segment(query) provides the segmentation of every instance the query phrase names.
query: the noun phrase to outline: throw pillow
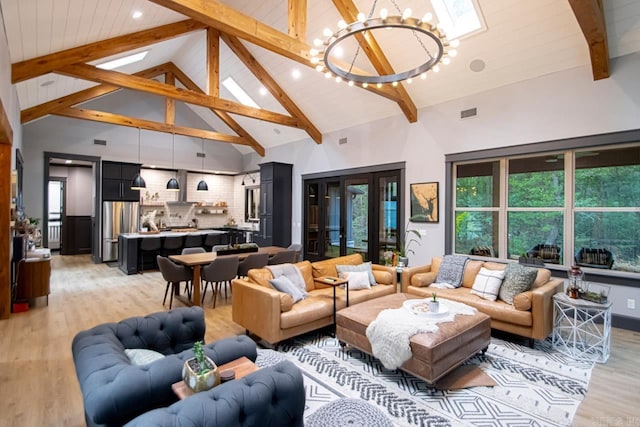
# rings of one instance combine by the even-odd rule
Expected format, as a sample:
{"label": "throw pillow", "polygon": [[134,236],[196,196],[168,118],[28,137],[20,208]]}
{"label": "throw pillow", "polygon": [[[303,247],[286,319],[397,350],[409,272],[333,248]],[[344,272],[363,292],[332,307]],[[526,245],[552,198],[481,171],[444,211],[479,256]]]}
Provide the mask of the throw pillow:
{"label": "throw pillow", "polygon": [[344,278],[343,273],[348,272],[355,272],[364,271],[368,272],[369,282],[373,287],[377,284],[374,276],[373,275],[371,262],[367,262],[357,265],[336,265],[336,269],[340,278]]}
{"label": "throw pillow", "polygon": [[445,255],[443,258],[439,268],[437,277],[435,283],[442,284],[450,284],[453,289],[461,286],[465,268],[469,259],[467,256],[455,255]]}
{"label": "throw pillow", "polygon": [[164,357],[164,355],[158,352],[152,350],[146,349],[125,349],[124,351],[127,356],[133,365],[143,365],[151,363]]}
{"label": "throw pillow", "polygon": [[370,289],[371,287],[369,280],[368,274],[365,270],[360,272],[344,272],[344,279],[348,280],[348,284],[349,290],[366,289]]}
{"label": "throw pillow", "polygon": [[485,299],[493,301],[496,300],[506,272],[499,270],[490,270],[485,268],[481,268],[476,277],[471,289],[470,293],[477,295]]}
{"label": "throw pillow", "polygon": [[509,304],[513,304],[513,299],[515,295],[530,289],[536,278],[538,272],[537,268],[523,266],[517,263],[508,263],[504,271],[506,274],[499,292],[499,298]]}
{"label": "throw pillow", "polygon": [[294,304],[295,303],[305,298],[308,294],[299,288],[285,276],[281,276],[274,279],[269,280],[269,283],[277,290],[288,294],[292,296]]}

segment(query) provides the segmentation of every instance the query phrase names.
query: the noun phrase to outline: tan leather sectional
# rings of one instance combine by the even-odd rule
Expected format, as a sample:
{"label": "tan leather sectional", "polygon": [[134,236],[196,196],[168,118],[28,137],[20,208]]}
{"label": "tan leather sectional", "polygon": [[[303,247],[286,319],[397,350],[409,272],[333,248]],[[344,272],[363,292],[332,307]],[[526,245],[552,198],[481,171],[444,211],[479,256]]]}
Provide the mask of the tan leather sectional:
{"label": "tan leather sectional", "polygon": [[435,257],[428,265],[404,269],[401,278],[401,288],[404,293],[430,298],[435,289],[438,296],[472,306],[491,317],[491,328],[504,331],[533,339],[545,339],[551,332],[553,328],[553,295],[564,290],[563,279],[551,279],[551,274],[548,269],[540,268],[532,289],[515,296],[513,306],[500,300],[491,301],[470,293],[473,284],[476,276],[482,267],[492,270],[503,270],[507,264],[474,260],[469,261],[466,266],[461,287],[454,289],[436,289],[427,287],[435,281],[442,261],[442,257]]}
{"label": "tan leather sectional", "polygon": [[[282,340],[333,324],[333,287],[314,280],[323,276],[338,277],[336,265],[357,265],[362,263],[363,259],[360,253],[311,263],[307,260],[294,264],[301,270],[309,296],[295,305],[290,295],[277,291],[270,285],[269,280],[273,278],[270,270],[266,268],[250,270],[247,279],[236,279],[232,281],[232,320],[270,344],[276,344]],[[372,299],[397,292],[397,276],[395,268],[372,264],[372,268],[377,284],[369,289],[349,290],[349,304],[353,305]],[[346,307],[346,295],[344,289],[340,288],[336,290],[336,310]]]}

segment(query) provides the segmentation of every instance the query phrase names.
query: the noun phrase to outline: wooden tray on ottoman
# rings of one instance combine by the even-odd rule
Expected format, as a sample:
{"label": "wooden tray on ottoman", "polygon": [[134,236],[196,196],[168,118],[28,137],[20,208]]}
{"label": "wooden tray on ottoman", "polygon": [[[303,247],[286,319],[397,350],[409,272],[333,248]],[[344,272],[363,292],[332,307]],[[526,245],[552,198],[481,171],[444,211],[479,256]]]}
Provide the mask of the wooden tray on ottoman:
{"label": "wooden tray on ottoman", "polygon": [[[434,383],[449,372],[477,353],[486,350],[490,342],[490,317],[483,313],[478,312],[473,315],[458,315],[453,322],[438,323],[439,331],[432,333],[421,333],[411,337],[410,344],[413,356],[400,367],[404,371],[408,372],[430,383]],[[372,355],[371,346],[366,336],[366,328],[377,316],[383,309],[400,308],[406,299],[416,299],[411,295],[397,293],[370,300],[338,311],[336,321],[337,325],[336,336],[339,340]]]}

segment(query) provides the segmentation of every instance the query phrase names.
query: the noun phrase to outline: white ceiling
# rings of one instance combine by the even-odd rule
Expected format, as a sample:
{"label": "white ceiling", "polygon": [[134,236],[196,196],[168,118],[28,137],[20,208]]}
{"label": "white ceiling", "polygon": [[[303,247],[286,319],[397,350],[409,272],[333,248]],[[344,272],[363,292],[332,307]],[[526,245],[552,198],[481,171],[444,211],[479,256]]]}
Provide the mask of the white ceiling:
{"label": "white ceiling", "polygon": [[[404,85],[418,109],[493,88],[590,63],[587,45],[567,0],[477,0],[488,30],[462,40],[458,56],[437,74],[431,72],[426,80]],[[182,20],[187,18],[146,0],[0,0],[12,63],[113,37]],[[329,132],[401,113],[397,104],[365,90],[329,80],[314,70],[251,44],[244,44],[321,132]],[[144,60],[118,70],[130,74],[171,60],[203,89],[206,73],[204,30],[150,46],[150,52]],[[610,58],[640,51],[640,0],[604,0]],[[96,83],[50,74],[16,84],[22,110],[89,87]],[[260,83],[222,42],[220,76],[221,81],[230,75],[265,109],[287,114],[273,97],[259,95]],[[221,0],[226,4],[283,32],[287,32],[287,2],[282,0]],[[236,119],[264,148],[309,138],[303,131],[236,115]],[[339,16],[330,0],[308,0],[307,42],[311,45],[314,38],[321,37],[323,27],[335,28]],[[215,130],[233,134],[210,110],[200,107],[191,108]],[[428,0],[395,0],[400,8],[411,7],[417,17],[432,9]],[[422,53],[404,44],[388,54],[396,62]],[[384,6],[392,12],[395,8],[391,0],[377,0],[376,13]],[[482,72],[471,71],[470,62],[482,60],[486,66]],[[369,12],[372,0],[354,0],[363,12]],[[221,97],[229,99],[234,98],[221,85]],[[135,20],[131,16],[135,9],[143,12],[142,18]],[[297,81],[290,74],[295,68],[302,73]],[[236,146],[243,153],[251,149]]]}

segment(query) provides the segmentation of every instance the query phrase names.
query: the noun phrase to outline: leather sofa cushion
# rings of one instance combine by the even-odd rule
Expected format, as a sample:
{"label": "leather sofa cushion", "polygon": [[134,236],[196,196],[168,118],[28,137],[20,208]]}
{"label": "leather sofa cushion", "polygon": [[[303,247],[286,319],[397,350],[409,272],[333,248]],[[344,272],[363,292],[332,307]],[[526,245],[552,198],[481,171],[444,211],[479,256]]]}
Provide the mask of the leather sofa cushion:
{"label": "leather sofa cushion", "polygon": [[392,273],[385,271],[375,270],[374,268],[373,273],[373,274],[377,284],[392,284],[393,280]]}
{"label": "leather sofa cushion", "polygon": [[[287,329],[306,324],[332,315],[333,311],[333,303],[332,290],[322,289],[318,291],[312,291],[310,296],[295,304],[292,310],[282,313],[280,319],[280,328]],[[331,291],[330,295],[325,291]]]}
{"label": "leather sofa cushion", "polygon": [[437,277],[437,272],[427,272],[425,273],[420,273],[414,274],[411,278],[411,285],[418,287],[426,287],[434,283]]}
{"label": "leather sofa cushion", "polygon": [[550,270],[543,268],[538,268],[538,272],[535,280],[532,286],[532,289],[538,288],[548,282],[551,278],[551,274]]}
{"label": "leather sofa cushion", "polygon": [[336,265],[357,265],[363,263],[363,257],[359,254],[351,254],[353,255],[342,256],[312,263],[313,273],[313,277],[324,277],[322,276],[338,277],[338,273],[336,269]]}
{"label": "leather sofa cushion", "polygon": [[521,293],[514,296],[513,301],[513,306],[516,310],[525,311],[529,311],[532,306],[532,291],[527,291]]}
{"label": "leather sofa cushion", "polygon": [[493,262],[487,261],[489,262],[484,262],[483,267],[488,269],[491,270],[503,270],[506,268],[506,264],[505,263],[501,263]]}
{"label": "leather sofa cushion", "polygon": [[294,304],[294,302],[293,297],[289,294],[282,292],[280,292],[280,308],[281,312],[287,312],[291,310]]}
{"label": "leather sofa cushion", "polygon": [[469,260],[466,265],[464,271],[462,283],[462,287],[470,288],[472,287],[476,277],[484,263],[483,261],[475,260]]}

